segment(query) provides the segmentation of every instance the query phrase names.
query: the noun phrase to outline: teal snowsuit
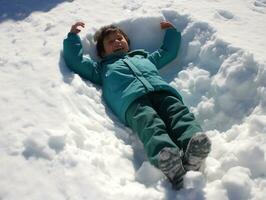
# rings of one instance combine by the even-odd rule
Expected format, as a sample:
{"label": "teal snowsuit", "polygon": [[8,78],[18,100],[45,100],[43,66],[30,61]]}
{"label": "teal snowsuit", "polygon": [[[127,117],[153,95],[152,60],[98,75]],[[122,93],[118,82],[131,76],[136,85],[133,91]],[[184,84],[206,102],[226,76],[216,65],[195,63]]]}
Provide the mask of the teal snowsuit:
{"label": "teal snowsuit", "polygon": [[[174,28],[170,28],[166,30],[163,45],[157,51],[150,53],[143,50],[137,50],[126,53],[115,53],[105,57],[102,61],[98,62],[83,56],[83,51],[81,41],[78,35],[70,32],[64,41],[63,56],[68,67],[83,78],[89,80],[98,85],[102,86],[103,99],[110,108],[123,123],[131,127],[139,136],[143,143],[149,159],[153,165],[157,165],[156,162],[157,155],[162,148],[162,144],[172,147],[182,149],[183,141],[189,138],[196,132],[201,131],[200,127],[194,119],[194,115],[188,112],[181,114],[178,121],[182,120],[182,115],[188,126],[175,136],[171,138],[165,129],[165,134],[161,134],[154,136],[150,128],[139,130],[138,123],[133,123],[136,112],[140,112],[149,118],[150,114],[145,110],[132,109],[133,105],[137,105],[139,100],[148,95],[153,94],[167,93],[178,101],[177,106],[184,106],[180,95],[175,89],[165,82],[159,74],[158,70],[176,58],[179,49],[181,38],[181,34]],[[179,144],[177,141],[181,136],[182,140]],[[156,143],[151,141],[156,137]],[[155,130],[157,125],[155,123]]]}

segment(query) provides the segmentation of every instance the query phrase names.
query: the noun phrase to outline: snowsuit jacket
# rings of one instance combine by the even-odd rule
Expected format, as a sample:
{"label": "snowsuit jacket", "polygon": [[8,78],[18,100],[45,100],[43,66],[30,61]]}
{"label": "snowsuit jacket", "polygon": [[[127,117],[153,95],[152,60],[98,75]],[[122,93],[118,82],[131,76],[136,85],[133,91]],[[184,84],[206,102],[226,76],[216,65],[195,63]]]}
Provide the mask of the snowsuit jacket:
{"label": "snowsuit jacket", "polygon": [[98,62],[83,56],[83,51],[80,37],[74,33],[69,33],[63,44],[63,55],[67,66],[72,70],[83,78],[89,80],[98,85],[102,86],[103,97],[106,103],[122,122],[126,124],[125,115],[127,109],[132,102],[138,98],[150,92],[163,90],[171,93],[176,96],[182,101],[180,94],[176,90],[163,80],[159,74],[158,70],[176,58],[180,46],[181,34],[174,28],[168,28],[165,34],[162,46],[157,50],[152,53],[149,53],[143,50],[137,50],[126,53],[115,53],[105,57],[102,61]]}

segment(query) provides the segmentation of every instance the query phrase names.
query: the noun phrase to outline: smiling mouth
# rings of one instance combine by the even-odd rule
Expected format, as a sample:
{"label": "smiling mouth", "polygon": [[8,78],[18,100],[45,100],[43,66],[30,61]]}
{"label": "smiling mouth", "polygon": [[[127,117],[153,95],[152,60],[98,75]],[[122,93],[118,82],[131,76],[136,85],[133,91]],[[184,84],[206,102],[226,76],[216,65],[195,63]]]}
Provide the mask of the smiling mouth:
{"label": "smiling mouth", "polygon": [[115,49],[114,52],[117,52],[123,50],[122,46],[121,48]]}

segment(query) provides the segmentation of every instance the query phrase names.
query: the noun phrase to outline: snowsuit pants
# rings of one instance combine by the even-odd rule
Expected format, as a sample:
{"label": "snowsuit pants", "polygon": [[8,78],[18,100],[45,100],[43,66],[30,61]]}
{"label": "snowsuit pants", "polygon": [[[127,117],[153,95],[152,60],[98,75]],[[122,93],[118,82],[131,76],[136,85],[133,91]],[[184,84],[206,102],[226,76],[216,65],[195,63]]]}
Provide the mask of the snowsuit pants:
{"label": "snowsuit pants", "polygon": [[177,148],[181,150],[185,151],[189,141],[192,136],[196,133],[202,131],[201,127],[196,120],[194,116],[183,103],[180,99],[169,93],[164,91],[160,91],[158,92],[152,92],[137,99],[130,105],[126,113],[126,119],[129,126],[132,130],[136,133],[143,144],[149,160],[154,166],[158,167],[158,154],[164,147]]}

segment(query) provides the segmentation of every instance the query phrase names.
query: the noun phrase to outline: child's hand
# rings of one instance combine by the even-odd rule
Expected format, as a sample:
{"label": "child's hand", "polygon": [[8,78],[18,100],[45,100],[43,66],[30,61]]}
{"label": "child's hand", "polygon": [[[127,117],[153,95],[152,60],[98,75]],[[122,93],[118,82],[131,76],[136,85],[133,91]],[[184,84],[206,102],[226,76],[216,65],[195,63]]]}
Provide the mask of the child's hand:
{"label": "child's hand", "polygon": [[84,28],[85,27],[85,23],[81,22],[77,22],[73,25],[72,26],[70,32],[73,33],[78,34],[81,30],[80,26],[81,27]]}
{"label": "child's hand", "polygon": [[168,21],[163,21],[160,23],[161,29],[174,28],[174,26]]}

